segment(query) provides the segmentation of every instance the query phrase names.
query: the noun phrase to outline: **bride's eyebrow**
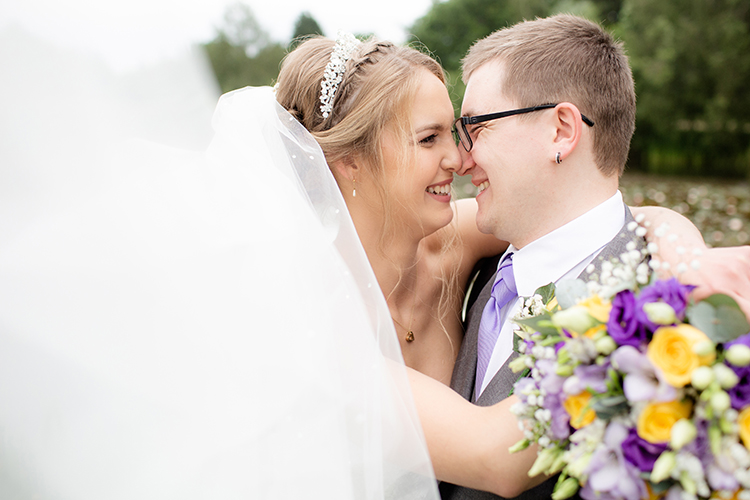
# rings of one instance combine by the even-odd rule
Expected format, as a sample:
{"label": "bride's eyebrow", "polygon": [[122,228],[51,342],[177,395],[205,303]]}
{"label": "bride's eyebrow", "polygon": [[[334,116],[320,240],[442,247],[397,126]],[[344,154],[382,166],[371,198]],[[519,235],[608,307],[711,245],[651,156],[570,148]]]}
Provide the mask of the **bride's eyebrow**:
{"label": "bride's eyebrow", "polygon": [[451,127],[447,127],[445,124],[441,123],[433,123],[427,125],[421,126],[416,129],[415,132],[418,133],[428,130],[436,130],[441,131],[445,130]]}

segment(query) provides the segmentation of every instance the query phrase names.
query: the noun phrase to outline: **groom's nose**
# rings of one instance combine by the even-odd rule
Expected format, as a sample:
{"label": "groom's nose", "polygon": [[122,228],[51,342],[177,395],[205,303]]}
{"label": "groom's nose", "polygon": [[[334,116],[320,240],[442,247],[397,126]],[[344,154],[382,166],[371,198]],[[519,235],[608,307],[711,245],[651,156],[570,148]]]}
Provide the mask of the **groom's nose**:
{"label": "groom's nose", "polygon": [[455,173],[462,176],[469,174],[476,165],[474,161],[471,153],[466,151],[463,147],[459,145],[458,149],[460,154],[461,159],[461,163],[460,168]]}

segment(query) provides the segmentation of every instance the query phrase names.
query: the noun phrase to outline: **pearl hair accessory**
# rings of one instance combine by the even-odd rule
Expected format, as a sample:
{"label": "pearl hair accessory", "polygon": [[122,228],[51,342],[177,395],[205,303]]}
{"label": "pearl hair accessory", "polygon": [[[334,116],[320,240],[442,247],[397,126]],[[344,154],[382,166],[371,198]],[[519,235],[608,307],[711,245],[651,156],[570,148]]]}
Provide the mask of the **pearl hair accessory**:
{"label": "pearl hair accessory", "polygon": [[343,78],[346,67],[346,63],[350,58],[355,49],[362,43],[352,34],[339,31],[337,37],[330,59],[324,71],[324,78],[321,84],[321,93],[320,98],[321,104],[320,109],[324,118],[327,118],[332,110],[333,103],[336,91]]}

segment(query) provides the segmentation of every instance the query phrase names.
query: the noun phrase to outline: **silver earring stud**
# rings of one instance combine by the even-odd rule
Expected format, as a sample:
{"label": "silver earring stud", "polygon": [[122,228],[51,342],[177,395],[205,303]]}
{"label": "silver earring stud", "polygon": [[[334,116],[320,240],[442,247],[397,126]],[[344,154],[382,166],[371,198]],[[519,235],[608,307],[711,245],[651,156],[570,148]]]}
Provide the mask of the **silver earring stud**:
{"label": "silver earring stud", "polygon": [[562,153],[558,152],[557,153],[555,157],[555,161],[557,164],[561,164],[562,163],[561,154]]}

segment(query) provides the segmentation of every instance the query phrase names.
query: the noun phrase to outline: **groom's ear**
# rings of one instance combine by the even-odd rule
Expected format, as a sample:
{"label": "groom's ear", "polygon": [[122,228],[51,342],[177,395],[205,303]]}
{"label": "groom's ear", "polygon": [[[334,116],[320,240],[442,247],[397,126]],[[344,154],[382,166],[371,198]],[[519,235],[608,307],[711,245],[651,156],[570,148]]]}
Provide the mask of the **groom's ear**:
{"label": "groom's ear", "polygon": [[555,128],[554,137],[554,150],[553,157],[559,151],[561,160],[565,159],[576,147],[582,135],[582,130],[585,125],[582,120],[580,112],[576,106],[570,103],[564,102],[559,104],[555,107],[554,124]]}

